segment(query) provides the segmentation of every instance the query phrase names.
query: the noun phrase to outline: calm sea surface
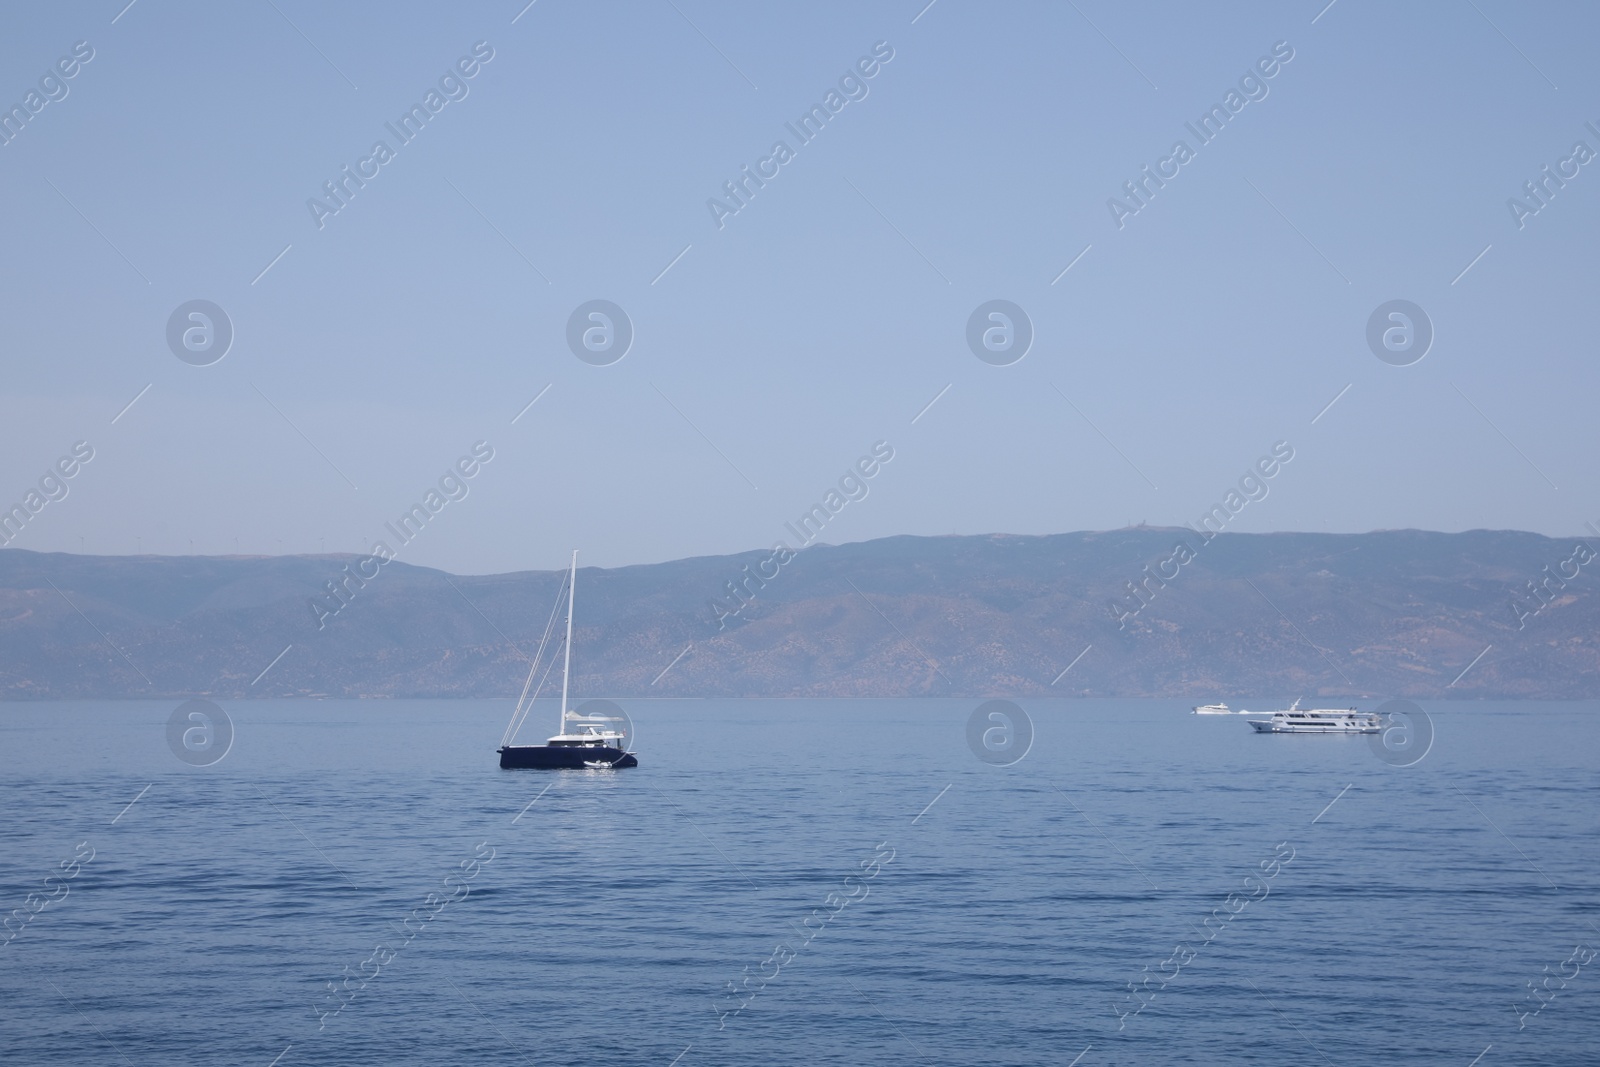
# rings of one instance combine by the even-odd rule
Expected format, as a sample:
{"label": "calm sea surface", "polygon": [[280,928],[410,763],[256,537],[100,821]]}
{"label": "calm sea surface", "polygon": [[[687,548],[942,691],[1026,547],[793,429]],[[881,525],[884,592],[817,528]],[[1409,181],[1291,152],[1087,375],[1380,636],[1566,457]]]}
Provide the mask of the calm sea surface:
{"label": "calm sea surface", "polygon": [[[1433,748],[1411,767],[1383,761],[1364,737],[1255,736],[1239,718],[1193,717],[1179,701],[1020,701],[1036,732],[1030,752],[1011,767],[981,762],[966,740],[975,701],[621,701],[635,722],[641,768],[618,772],[499,771],[494,754],[509,702],[265,702],[223,704],[236,729],[230,753],[212,766],[188,767],[170,752],[165,728],[176,703],[0,704],[0,912],[14,912],[0,954],[0,1060],[7,1064],[674,1064],[1264,1064],[1519,1064],[1600,1062],[1600,709],[1593,704],[1432,704]],[[521,740],[541,741],[554,709],[541,708]]]}

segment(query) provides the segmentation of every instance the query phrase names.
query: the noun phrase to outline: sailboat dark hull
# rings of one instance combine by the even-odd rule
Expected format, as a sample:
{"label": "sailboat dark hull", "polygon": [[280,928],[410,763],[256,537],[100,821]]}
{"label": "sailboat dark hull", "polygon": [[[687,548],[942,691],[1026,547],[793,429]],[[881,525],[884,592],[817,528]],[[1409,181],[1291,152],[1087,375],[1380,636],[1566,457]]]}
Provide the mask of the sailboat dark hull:
{"label": "sailboat dark hull", "polygon": [[605,746],[544,746],[510,745],[499,749],[501,769],[592,769],[591,765],[598,766],[609,765],[616,769],[636,767],[638,762],[635,756],[613,747]]}

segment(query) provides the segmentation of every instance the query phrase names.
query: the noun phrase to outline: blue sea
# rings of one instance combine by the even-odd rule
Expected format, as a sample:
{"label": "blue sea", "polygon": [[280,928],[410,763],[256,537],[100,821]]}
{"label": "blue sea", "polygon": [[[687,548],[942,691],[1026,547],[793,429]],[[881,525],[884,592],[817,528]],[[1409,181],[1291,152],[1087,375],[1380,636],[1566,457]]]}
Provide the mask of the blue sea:
{"label": "blue sea", "polygon": [[[633,720],[639,769],[573,772],[500,771],[495,754],[510,701],[285,701],[222,703],[233,729],[226,756],[206,766],[181,762],[168,738],[175,702],[0,704],[0,913],[0,1060],[7,1064],[384,1065],[1113,1064],[1581,1064],[1600,1058],[1600,709],[1593,704],[1427,704],[1432,743],[1397,760],[1363,737],[1256,736],[1239,717],[1196,717],[1179,701],[1019,701],[1032,737],[996,756],[971,740],[978,700],[618,701]],[[539,742],[556,714],[537,708],[521,740]]]}

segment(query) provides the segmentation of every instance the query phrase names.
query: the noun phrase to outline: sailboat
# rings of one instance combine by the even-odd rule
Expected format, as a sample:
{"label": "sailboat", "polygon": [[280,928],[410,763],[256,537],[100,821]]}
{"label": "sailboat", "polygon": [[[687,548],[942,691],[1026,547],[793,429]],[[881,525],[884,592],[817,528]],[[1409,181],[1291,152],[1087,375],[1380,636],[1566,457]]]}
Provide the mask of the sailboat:
{"label": "sailboat", "polygon": [[[614,727],[624,719],[614,716],[579,713],[568,705],[577,554],[574,550],[568,579],[552,612],[517,705],[498,750],[501,768],[572,769],[618,769],[638,766],[636,756],[626,750],[627,735]],[[562,675],[560,730],[543,745],[517,745],[514,738],[531,711],[544,680],[541,676],[537,688],[534,683],[559,610],[564,602],[567,607]],[[554,664],[554,658],[545,670],[546,677]]]}

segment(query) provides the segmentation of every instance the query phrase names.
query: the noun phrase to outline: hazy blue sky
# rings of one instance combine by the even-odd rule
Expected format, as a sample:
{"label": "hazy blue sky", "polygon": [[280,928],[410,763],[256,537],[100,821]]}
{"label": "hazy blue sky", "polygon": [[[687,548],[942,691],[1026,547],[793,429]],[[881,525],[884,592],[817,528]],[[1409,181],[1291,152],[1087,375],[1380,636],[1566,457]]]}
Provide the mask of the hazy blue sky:
{"label": "hazy blue sky", "polygon": [[[1572,535],[1600,517],[1594,457],[1596,236],[1600,236],[1600,164],[1574,161],[1575,141],[1600,152],[1599,18],[1593,5],[1349,0],[1225,5],[935,2],[754,5],[688,0],[380,5],[99,0],[12,8],[0,44],[0,104],[39,108],[0,150],[6,224],[0,505],[16,503],[80,440],[95,453],[24,526],[15,547],[100,553],[265,553],[363,550],[480,440],[495,454],[399,557],[468,573],[559,566],[573,546],[607,566],[769,546],[880,439],[895,455],[826,528],[829,542],[907,533],[1049,532],[1195,521],[1281,440],[1295,453],[1227,528],[1244,531],[1513,528]],[[167,343],[168,318],[191,299],[219,304],[236,334],[224,359],[204,367],[179,360]],[[968,349],[968,317],[992,298],[1020,305],[1036,333],[1024,359],[997,367]],[[624,308],[636,334],[625,359],[594,366],[568,348],[568,317],[593,298]],[[1421,306],[1436,334],[1420,362],[1391,366],[1368,348],[1368,317],[1395,298]],[[783,140],[794,155],[720,230],[706,202]],[[1194,154],[1120,229],[1107,202],[1182,140]],[[882,62],[809,144],[788,129],[881,42]],[[338,213],[316,220],[306,202],[384,140],[394,153]],[[1519,224],[1506,202],[1564,159],[1577,172]],[[1208,144],[1187,129],[1232,89],[1252,96]],[[444,103],[409,144],[387,129],[433,88]],[[94,51],[69,80],[39,82],[82,40]],[[480,41],[493,53],[468,79],[440,81]],[[1238,85],[1282,41],[1272,78]]]}

